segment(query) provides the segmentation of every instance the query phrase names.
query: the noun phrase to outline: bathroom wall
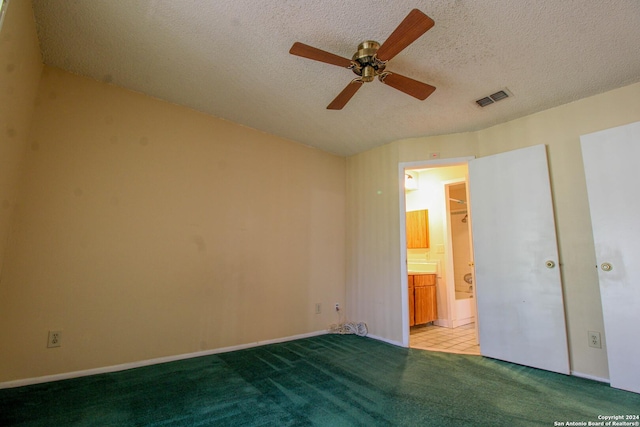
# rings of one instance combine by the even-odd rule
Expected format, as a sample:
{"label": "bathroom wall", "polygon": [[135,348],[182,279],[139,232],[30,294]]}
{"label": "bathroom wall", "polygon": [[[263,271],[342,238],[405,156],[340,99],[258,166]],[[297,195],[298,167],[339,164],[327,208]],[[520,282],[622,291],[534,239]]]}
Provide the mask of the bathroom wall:
{"label": "bathroom wall", "polygon": [[[42,75],[18,192],[19,198],[6,251],[5,266],[0,284],[0,382],[90,369],[325,331],[337,318],[332,304],[345,302],[345,159],[255,130],[110,85],[45,66]],[[62,347],[50,349],[46,347],[48,330],[62,330]],[[322,303],[322,314],[315,314],[315,303]],[[10,100],[23,96],[17,91]]]}
{"label": "bathroom wall", "polygon": [[12,1],[8,5],[0,34],[0,278],[2,273],[6,243],[18,195],[17,190],[28,142],[28,137],[42,65],[32,8],[30,1]]}
{"label": "bathroom wall", "polygon": [[369,323],[371,333],[395,342],[402,342],[400,221],[398,201],[403,190],[398,171],[399,162],[428,161],[430,152],[439,152],[443,159],[470,156],[484,156],[542,143],[547,146],[558,236],[571,367],[574,373],[602,379],[608,377],[606,349],[588,348],[587,331],[603,331],[602,313],[585,182],[579,142],[580,135],[633,122],[640,120],[640,83],[587,98],[476,132],[400,140],[351,157],[347,161],[347,184],[348,280],[347,295],[350,317]]}

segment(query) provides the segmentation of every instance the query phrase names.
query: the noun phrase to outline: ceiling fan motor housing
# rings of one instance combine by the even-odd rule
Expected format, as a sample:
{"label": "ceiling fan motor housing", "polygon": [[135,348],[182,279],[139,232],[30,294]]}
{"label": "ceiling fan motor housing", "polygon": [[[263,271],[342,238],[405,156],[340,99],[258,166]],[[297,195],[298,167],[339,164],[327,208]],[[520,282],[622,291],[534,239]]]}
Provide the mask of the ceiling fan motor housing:
{"label": "ceiling fan motor housing", "polygon": [[380,47],[379,43],[375,41],[364,41],[358,45],[358,51],[353,55],[352,60],[354,64],[353,68],[353,72],[359,76],[363,82],[369,82],[373,80],[376,75],[380,75],[384,70],[386,66],[386,63],[379,60],[374,56]]}

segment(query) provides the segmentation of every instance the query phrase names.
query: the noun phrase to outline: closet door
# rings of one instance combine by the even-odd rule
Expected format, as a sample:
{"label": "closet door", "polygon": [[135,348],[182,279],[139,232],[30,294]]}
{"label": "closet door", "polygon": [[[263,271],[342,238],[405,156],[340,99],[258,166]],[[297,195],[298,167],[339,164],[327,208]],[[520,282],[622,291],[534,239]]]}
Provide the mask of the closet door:
{"label": "closet door", "polygon": [[640,393],[640,335],[637,330],[640,317],[640,226],[638,219],[640,208],[640,191],[638,187],[638,160],[640,156],[640,122],[587,135],[581,137],[581,142],[595,247],[605,329],[606,349],[608,358],[610,381],[612,387]]}
{"label": "closet door", "polygon": [[545,145],[538,145],[469,161],[469,187],[473,237],[479,338],[481,353],[485,356],[569,375],[569,362],[563,299],[560,277],[555,227]]}

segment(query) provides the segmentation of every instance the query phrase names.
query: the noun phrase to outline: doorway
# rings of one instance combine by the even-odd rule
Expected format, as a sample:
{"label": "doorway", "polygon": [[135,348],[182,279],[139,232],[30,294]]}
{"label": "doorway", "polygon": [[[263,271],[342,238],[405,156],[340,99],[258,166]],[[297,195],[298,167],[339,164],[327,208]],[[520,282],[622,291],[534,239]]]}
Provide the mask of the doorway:
{"label": "doorway", "polygon": [[[456,164],[468,167],[469,218],[473,217],[474,282],[478,323],[478,339],[483,356],[532,367],[566,374],[570,371],[564,309],[550,180],[545,146],[541,144],[477,158],[451,159],[428,162],[399,163],[399,183],[404,182],[405,170],[424,169],[429,173]],[[408,276],[408,267],[404,262],[401,266],[400,287],[402,318],[403,345],[409,347]],[[427,255],[442,258],[445,252],[444,240],[435,241],[437,236],[444,236],[430,227],[433,236]],[[406,246],[406,215],[400,215],[400,236],[402,259],[408,261]],[[449,310],[444,288],[440,286],[438,290],[438,321],[448,318],[439,310]],[[428,216],[437,224],[443,224],[447,219],[441,206]],[[408,192],[399,191],[400,209],[404,213],[413,195]],[[426,188],[435,193],[440,192],[440,201],[444,199],[443,186]],[[446,274],[445,270],[439,267],[438,275]],[[422,189],[422,172],[418,185]],[[459,175],[441,179],[456,179]]]}
{"label": "doorway", "polygon": [[474,287],[472,235],[471,230],[471,223],[466,180],[457,180],[451,183],[445,183],[445,189],[448,224],[447,231],[448,235],[447,260],[448,272],[447,276],[451,278],[448,283],[447,289],[449,297],[453,303],[450,311],[449,322],[453,328],[476,323],[475,287]]}
{"label": "doorway", "polygon": [[[406,174],[405,178],[412,186],[405,188],[405,203],[403,207],[404,212],[427,210],[429,220],[428,227],[429,242],[426,248],[407,248],[408,293],[411,294],[412,273],[423,269],[422,265],[428,264],[427,270],[435,269],[436,278],[436,295],[437,317],[431,323],[410,325],[407,345],[412,348],[467,354],[481,354],[477,338],[475,307],[475,290],[468,284],[464,286],[464,279],[473,280],[468,274],[472,272],[472,250],[470,230],[471,225],[466,182],[467,164],[465,163],[426,165],[405,170]],[[417,301],[408,296],[407,305],[415,304]],[[455,206],[451,205],[450,199],[455,199]],[[461,283],[457,283],[456,276],[460,276]],[[456,300],[456,290],[460,298]],[[411,306],[407,311],[411,316]]]}

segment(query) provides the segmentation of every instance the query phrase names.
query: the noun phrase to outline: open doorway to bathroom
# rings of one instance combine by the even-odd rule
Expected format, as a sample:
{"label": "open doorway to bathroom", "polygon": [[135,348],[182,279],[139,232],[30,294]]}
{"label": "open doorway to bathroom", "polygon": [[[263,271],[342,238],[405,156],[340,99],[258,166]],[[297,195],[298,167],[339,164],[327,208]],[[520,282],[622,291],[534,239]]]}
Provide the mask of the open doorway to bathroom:
{"label": "open doorway to bathroom", "polygon": [[[415,318],[409,320],[409,347],[427,350],[480,355],[480,349],[477,336],[475,293],[473,283],[473,258],[471,236],[471,212],[468,204],[467,165],[462,165],[430,167],[406,171],[411,185],[405,189],[405,208],[408,213],[424,210],[428,211],[428,235],[429,241],[426,248],[407,248],[408,295],[409,315]],[[424,272],[432,273],[435,284],[435,315],[432,321],[425,323],[419,323],[411,306],[417,304],[415,297],[417,283],[429,282],[422,279]]]}
{"label": "open doorway to bathroom", "polygon": [[448,286],[448,292],[455,301],[450,322],[454,328],[474,323],[476,315],[475,311],[473,279],[473,257],[471,239],[471,222],[469,218],[467,187],[465,182],[445,184],[445,191],[448,207],[447,212],[448,220],[448,247],[447,266],[451,268],[448,276],[452,278],[453,286]]}

